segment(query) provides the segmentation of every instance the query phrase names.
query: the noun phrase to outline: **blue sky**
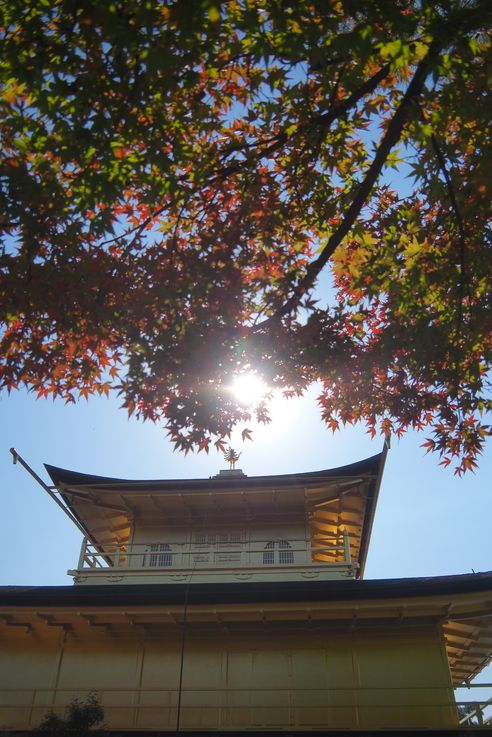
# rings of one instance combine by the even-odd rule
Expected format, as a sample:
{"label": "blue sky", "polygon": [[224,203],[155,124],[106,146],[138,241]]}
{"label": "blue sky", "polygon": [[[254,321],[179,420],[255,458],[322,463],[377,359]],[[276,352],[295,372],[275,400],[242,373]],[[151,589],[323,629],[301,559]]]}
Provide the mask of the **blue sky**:
{"label": "blue sky", "polygon": [[[36,400],[33,394],[16,392],[0,397],[1,428],[0,457],[2,480],[2,510],[0,545],[1,584],[48,585],[71,584],[65,570],[76,565],[80,543],[80,533],[20,465],[13,465],[9,449],[12,445],[45,480],[44,462],[83,472],[130,478],[206,478],[227,465],[221,454],[197,455],[174,453],[161,427],[128,418],[115,399],[97,398],[67,406],[58,401]],[[491,566],[490,523],[492,516],[492,456],[490,444],[480,463],[479,470],[460,479],[438,465],[437,455],[425,455],[421,447],[425,434],[411,433],[401,440],[393,439],[384,474],[366,570],[366,578],[429,576],[489,570]],[[248,476],[322,470],[356,461],[379,452],[382,447],[382,438],[371,440],[362,428],[349,428],[333,435],[320,421],[314,390],[304,399],[278,401],[271,426],[255,428],[253,442],[242,443],[233,437],[233,447],[243,452],[239,465]]]}

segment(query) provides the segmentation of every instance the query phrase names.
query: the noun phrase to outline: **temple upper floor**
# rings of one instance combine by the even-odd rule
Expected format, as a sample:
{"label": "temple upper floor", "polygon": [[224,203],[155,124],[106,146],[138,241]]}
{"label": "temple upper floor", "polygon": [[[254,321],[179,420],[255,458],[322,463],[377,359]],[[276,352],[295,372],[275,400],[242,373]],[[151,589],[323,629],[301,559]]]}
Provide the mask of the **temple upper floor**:
{"label": "temple upper floor", "polygon": [[77,583],[196,583],[252,581],[291,581],[308,579],[315,580],[355,577],[358,565],[353,563],[349,534],[347,530],[340,531],[338,535],[316,534],[312,539],[301,526],[261,527],[211,527],[163,529],[156,525],[136,525],[131,543],[110,547],[100,552],[84,538],[77,568],[69,572]]}
{"label": "temple upper floor", "polygon": [[69,571],[76,583],[208,583],[217,582],[318,580],[362,577],[385,456],[384,452],[363,461],[334,469],[307,473],[247,478],[241,471],[227,471],[209,479],[136,481],[87,475],[47,466],[56,490],[76,524],[86,532],[77,566]]}

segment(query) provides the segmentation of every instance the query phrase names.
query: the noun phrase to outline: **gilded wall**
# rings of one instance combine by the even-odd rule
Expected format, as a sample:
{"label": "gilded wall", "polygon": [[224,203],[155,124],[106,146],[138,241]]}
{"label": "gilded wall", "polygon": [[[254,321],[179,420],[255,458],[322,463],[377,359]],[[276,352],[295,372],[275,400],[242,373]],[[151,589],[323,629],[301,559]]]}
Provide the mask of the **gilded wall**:
{"label": "gilded wall", "polygon": [[428,621],[411,620],[397,624],[374,621],[350,626],[345,622],[300,622],[250,623],[193,623],[188,626],[184,650],[181,696],[178,692],[181,666],[182,634],[181,626],[119,626],[109,630],[86,622],[82,628],[66,632],[36,625],[28,633],[8,628],[8,637],[1,639],[0,729],[35,726],[50,707],[61,712],[70,700],[96,690],[104,707],[107,726],[117,728],[148,728],[175,730],[178,717],[181,729],[304,729],[404,727],[449,727],[457,724],[447,660],[438,626]]}

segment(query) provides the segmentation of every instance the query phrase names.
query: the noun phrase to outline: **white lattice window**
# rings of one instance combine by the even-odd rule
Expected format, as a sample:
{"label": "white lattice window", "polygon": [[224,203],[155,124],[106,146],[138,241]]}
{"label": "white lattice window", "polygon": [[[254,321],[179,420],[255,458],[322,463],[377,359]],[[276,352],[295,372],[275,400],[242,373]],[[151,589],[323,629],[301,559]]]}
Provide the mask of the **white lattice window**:
{"label": "white lattice window", "polygon": [[294,564],[294,554],[291,548],[291,544],[285,540],[281,540],[277,541],[268,541],[263,552],[263,565],[273,565],[277,563],[281,565],[289,565]]}
{"label": "white lattice window", "polygon": [[281,540],[278,542],[279,552],[279,563],[288,565],[294,563],[294,554],[292,550],[289,542],[285,540]]}
{"label": "white lattice window", "polygon": [[154,543],[149,546],[150,553],[149,560],[149,567],[168,567],[172,566],[172,554],[170,545],[166,543]]}
{"label": "white lattice window", "polygon": [[275,553],[274,548],[275,544],[272,540],[266,544],[265,549],[263,553],[263,565],[274,565],[274,555]]}
{"label": "white lattice window", "polygon": [[244,540],[244,532],[240,530],[227,531],[225,530],[198,530],[194,532],[192,541],[194,545],[208,545],[212,546],[234,544],[242,544]]}

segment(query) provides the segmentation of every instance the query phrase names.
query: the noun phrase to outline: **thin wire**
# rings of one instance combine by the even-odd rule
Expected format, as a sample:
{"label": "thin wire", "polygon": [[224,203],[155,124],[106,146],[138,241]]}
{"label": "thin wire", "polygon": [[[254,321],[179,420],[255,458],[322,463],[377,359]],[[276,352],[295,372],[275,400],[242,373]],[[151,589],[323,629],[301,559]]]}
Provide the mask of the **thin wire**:
{"label": "thin wire", "polygon": [[188,606],[189,590],[192,577],[195,570],[196,562],[195,559],[193,567],[185,587],[185,591],[183,607],[183,628],[181,646],[181,651],[180,668],[178,690],[177,712],[176,721],[176,734],[178,734],[180,730],[181,707],[182,695],[183,674],[184,670],[184,658],[186,642],[187,628],[187,618]]}

